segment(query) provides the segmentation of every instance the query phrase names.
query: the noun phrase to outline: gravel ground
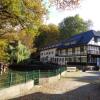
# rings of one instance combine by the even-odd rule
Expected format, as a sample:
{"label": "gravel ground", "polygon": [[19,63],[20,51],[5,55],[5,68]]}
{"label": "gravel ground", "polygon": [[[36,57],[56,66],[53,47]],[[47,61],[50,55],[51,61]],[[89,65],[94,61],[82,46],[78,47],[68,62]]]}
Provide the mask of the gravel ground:
{"label": "gravel ground", "polygon": [[58,81],[54,83],[50,84],[46,84],[41,86],[36,86],[31,90],[27,93],[27,95],[14,99],[12,100],[100,100],[100,86],[98,82],[96,81],[100,80],[100,72],[67,72],[65,76],[66,77],[63,77]]}

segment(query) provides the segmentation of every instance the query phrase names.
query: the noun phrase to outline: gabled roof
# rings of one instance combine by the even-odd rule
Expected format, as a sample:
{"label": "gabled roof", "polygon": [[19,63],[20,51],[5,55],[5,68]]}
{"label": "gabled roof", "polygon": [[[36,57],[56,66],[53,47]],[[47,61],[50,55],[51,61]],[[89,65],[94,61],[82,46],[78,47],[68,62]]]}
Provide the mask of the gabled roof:
{"label": "gabled roof", "polygon": [[67,39],[63,41],[62,40],[62,45],[61,45],[57,48],[63,48],[76,46],[81,45],[88,44],[88,43],[92,38],[93,37],[94,37],[96,32],[92,30],[89,31],[85,32],[83,32],[81,33],[73,36],[68,39]]}
{"label": "gabled roof", "polygon": [[49,46],[44,48],[44,49],[55,48],[67,48],[76,46],[80,45],[84,45],[88,44],[90,40],[94,37],[100,37],[100,33],[97,32],[93,30],[89,30],[91,31],[83,32],[81,33],[73,36],[60,42],[56,44],[52,45]]}

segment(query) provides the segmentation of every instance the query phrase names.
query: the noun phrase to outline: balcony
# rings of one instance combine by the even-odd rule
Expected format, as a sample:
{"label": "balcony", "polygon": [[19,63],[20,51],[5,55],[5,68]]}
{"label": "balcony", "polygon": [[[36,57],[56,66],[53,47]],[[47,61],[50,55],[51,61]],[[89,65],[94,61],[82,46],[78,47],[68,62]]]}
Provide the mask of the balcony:
{"label": "balcony", "polygon": [[82,55],[86,55],[88,53],[86,52],[76,52],[74,53],[71,52],[67,53],[62,53],[64,54],[60,53],[61,54],[57,53],[56,54],[55,56],[73,56]]}
{"label": "balcony", "polygon": [[100,51],[98,50],[99,51],[95,50],[88,50],[88,54],[91,54],[100,55]]}

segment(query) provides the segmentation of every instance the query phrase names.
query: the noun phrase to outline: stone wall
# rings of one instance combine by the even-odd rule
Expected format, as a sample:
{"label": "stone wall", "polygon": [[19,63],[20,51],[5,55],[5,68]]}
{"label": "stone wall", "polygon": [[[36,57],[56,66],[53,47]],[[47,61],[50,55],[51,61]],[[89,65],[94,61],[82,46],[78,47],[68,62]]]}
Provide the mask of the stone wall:
{"label": "stone wall", "polygon": [[23,95],[25,95],[27,91],[28,91],[33,88],[34,84],[34,81],[32,80],[26,83],[21,84],[9,87],[10,88],[6,88],[2,90],[0,90],[0,100],[6,100],[17,97]]}
{"label": "stone wall", "polygon": [[66,70],[60,74],[58,74],[58,75],[46,78],[40,78],[39,81],[40,86],[41,85],[49,83],[52,83],[57,81],[62,77],[64,77],[67,71]]}

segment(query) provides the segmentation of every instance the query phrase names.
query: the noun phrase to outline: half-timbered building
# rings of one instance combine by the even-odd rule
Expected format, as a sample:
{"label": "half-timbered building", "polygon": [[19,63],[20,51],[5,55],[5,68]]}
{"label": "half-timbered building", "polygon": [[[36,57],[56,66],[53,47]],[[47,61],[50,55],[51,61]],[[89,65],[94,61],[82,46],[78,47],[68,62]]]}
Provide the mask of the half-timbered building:
{"label": "half-timbered building", "polygon": [[100,33],[97,32],[93,30],[89,30],[91,31],[84,32],[77,35],[73,36],[68,39],[66,39],[58,43],[47,46],[41,49],[40,56],[40,61],[45,62],[49,62],[56,63],[61,65],[65,65],[67,64],[69,66],[75,66],[79,67],[84,66],[100,66]]}

